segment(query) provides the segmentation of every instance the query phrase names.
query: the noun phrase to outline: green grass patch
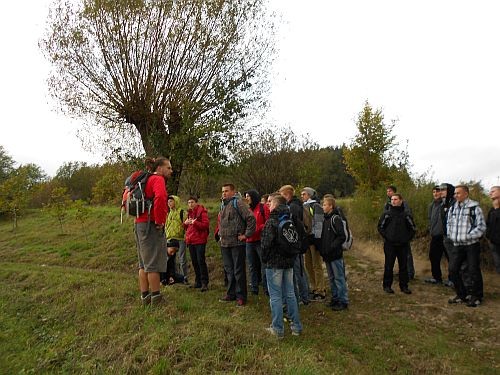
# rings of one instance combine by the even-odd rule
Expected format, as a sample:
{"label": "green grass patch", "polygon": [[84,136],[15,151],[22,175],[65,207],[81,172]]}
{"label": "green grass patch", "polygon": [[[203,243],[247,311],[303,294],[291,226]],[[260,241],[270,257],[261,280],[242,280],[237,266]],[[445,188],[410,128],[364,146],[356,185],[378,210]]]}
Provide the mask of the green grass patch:
{"label": "green grass patch", "polygon": [[[248,305],[243,308],[217,301],[223,293],[220,251],[211,239],[207,255],[211,275],[210,290],[204,294],[179,284],[162,289],[167,303],[156,309],[144,308],[140,305],[137,287],[136,256],[131,219],[119,225],[119,211],[114,208],[95,208],[84,234],[80,224],[67,220],[64,233],[41,212],[32,212],[24,217],[17,232],[13,233],[8,222],[0,222],[0,373],[150,373],[154,374],[177,373],[199,374],[214,373],[310,374],[413,374],[441,374],[494,373],[499,370],[498,335],[497,325],[485,316],[465,309],[447,311],[439,307],[420,306],[419,296],[390,298],[380,293],[380,280],[372,274],[376,267],[358,259],[355,252],[346,254],[351,286],[351,304],[348,312],[334,313],[321,303],[313,303],[300,309],[304,330],[302,337],[292,337],[288,328],[283,341],[271,336],[263,329],[270,323],[269,305],[265,296],[250,296]],[[42,231],[37,223],[45,220],[46,224]],[[210,212],[213,223],[215,212]]]}

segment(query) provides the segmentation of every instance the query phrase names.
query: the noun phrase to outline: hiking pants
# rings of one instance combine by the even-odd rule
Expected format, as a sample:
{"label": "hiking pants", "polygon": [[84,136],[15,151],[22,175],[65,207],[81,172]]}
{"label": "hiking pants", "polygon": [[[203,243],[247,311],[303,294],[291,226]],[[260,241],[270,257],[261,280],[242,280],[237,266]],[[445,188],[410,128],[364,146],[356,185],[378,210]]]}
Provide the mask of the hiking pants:
{"label": "hiking pants", "polygon": [[206,262],[205,252],[206,248],[206,244],[189,244],[189,250],[193,267],[195,274],[195,286],[200,287],[204,285],[208,285],[209,279],[208,270]]}
{"label": "hiking pants", "polygon": [[431,269],[432,277],[438,281],[442,283],[441,261],[443,254],[448,259],[448,255],[445,249],[442,234],[437,236],[433,236],[431,237],[429,253],[429,258],[431,265]]}
{"label": "hiking pants", "polygon": [[305,267],[307,271],[311,289],[314,294],[318,294],[324,296],[326,295],[326,289],[324,273],[323,268],[323,260],[319,252],[314,244],[311,244],[307,250],[305,254]]}
{"label": "hiking pants", "polygon": [[[453,283],[458,297],[464,300],[468,294],[475,298],[483,299],[483,281],[480,266],[480,244],[478,242],[471,245],[458,246],[454,246],[450,258],[450,263],[449,267],[450,275],[450,279]],[[464,261],[467,261],[467,268],[465,272],[461,272],[461,268]]]}
{"label": "hiking pants", "polygon": [[233,299],[243,299],[246,303],[247,299],[247,291],[246,270],[245,261],[246,255],[245,244],[232,247],[221,247],[223,259],[224,269],[227,275],[228,280],[227,295]]}
{"label": "hiking pants", "polygon": [[408,261],[408,244],[399,245],[395,245],[391,244],[386,241],[384,245],[385,262],[384,266],[383,287],[391,287],[393,282],[393,270],[396,258],[397,258],[398,262],[399,272],[399,285],[401,289],[407,288],[409,279],[407,267]]}

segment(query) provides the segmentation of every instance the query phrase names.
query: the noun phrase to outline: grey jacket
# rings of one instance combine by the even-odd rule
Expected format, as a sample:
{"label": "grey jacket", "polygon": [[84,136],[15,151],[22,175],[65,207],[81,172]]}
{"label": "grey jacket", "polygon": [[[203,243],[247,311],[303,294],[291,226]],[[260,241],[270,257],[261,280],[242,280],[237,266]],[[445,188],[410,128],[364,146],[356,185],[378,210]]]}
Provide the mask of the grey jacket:
{"label": "grey jacket", "polygon": [[[220,238],[220,247],[232,247],[245,245],[245,240],[241,241],[238,240],[238,235],[243,234],[248,238],[252,236],[256,228],[256,223],[254,215],[250,209],[239,199],[234,197],[223,201],[222,208],[219,214],[219,219],[218,234]],[[233,206],[236,204],[237,209]],[[232,203],[235,199],[236,203]]]}
{"label": "grey jacket", "polygon": [[429,206],[428,214],[429,224],[429,231],[431,236],[435,237],[444,235],[443,220],[441,215],[442,211],[442,202],[440,198],[438,201],[433,201]]}

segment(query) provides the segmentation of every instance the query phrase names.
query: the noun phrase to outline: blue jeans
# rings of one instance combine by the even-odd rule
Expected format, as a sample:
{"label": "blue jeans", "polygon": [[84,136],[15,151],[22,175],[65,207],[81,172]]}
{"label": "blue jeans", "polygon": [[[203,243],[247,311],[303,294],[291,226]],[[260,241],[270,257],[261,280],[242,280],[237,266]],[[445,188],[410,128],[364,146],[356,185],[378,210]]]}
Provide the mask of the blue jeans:
{"label": "blue jeans", "polygon": [[304,265],[304,258],[302,253],[296,256],[293,267],[294,281],[295,293],[297,300],[305,303],[309,303],[309,291],[308,280],[306,272]]}
{"label": "blue jeans", "polygon": [[258,292],[259,288],[259,284],[262,280],[263,290],[265,293],[267,290],[267,286],[265,269],[262,263],[262,258],[261,250],[260,241],[255,242],[246,242],[246,253],[248,268],[250,279],[250,283],[252,292]]}
{"label": "blue jeans", "polygon": [[339,302],[347,305],[349,303],[347,285],[345,275],[344,260],[341,258],[330,262],[325,262],[329,278],[331,288],[332,292],[332,298],[334,302]]}
{"label": "blue jeans", "polygon": [[283,309],[283,298],[284,296],[287,306],[287,311],[288,315],[292,321],[292,330],[298,332],[302,332],[302,325],[300,321],[298,305],[295,295],[293,283],[293,268],[283,269],[266,269],[266,274],[268,289],[270,296],[270,304],[272,320],[272,327],[278,336],[284,336]]}
{"label": "blue jeans", "polygon": [[177,253],[176,264],[176,272],[181,275],[187,279],[188,273],[188,264],[186,260],[186,244],[184,240],[179,240],[179,248]]}

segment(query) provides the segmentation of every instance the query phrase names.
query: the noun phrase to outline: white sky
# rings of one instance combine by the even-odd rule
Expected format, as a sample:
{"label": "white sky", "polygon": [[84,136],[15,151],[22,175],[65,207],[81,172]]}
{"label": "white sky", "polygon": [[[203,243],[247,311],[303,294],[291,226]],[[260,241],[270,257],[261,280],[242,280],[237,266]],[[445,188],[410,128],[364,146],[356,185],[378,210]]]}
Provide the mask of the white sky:
{"label": "white sky", "polygon": [[[399,119],[396,131],[400,141],[409,140],[409,151],[414,173],[430,171],[438,181],[456,183],[462,180],[482,180],[486,187],[500,183],[498,120],[497,112],[500,96],[500,1],[400,1],[390,0],[310,1],[272,0],[273,6],[281,12],[283,21],[278,40],[279,52],[271,85],[269,121],[277,125],[289,125],[299,132],[307,132],[323,146],[348,143],[355,133],[355,119],[367,99],[374,108],[382,108],[386,120]],[[4,2],[0,16],[0,47],[3,52],[0,61],[0,109],[2,114],[0,143],[17,162],[38,164],[51,176],[64,161],[100,162],[99,156],[83,151],[76,136],[79,124],[57,113],[47,93],[46,80],[49,68],[37,46],[45,25],[50,0]]]}

